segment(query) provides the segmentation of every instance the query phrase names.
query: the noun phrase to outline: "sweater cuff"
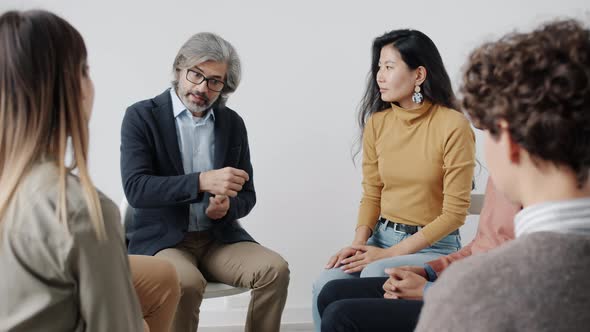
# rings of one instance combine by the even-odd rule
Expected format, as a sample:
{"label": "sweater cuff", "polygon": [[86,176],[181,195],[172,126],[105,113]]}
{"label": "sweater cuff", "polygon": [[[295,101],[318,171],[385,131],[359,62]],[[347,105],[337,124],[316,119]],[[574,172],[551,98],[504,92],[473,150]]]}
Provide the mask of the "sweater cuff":
{"label": "sweater cuff", "polygon": [[429,265],[428,264],[424,264],[424,268],[427,275],[427,279],[429,282],[433,282],[436,281],[437,277],[437,275],[433,268]]}

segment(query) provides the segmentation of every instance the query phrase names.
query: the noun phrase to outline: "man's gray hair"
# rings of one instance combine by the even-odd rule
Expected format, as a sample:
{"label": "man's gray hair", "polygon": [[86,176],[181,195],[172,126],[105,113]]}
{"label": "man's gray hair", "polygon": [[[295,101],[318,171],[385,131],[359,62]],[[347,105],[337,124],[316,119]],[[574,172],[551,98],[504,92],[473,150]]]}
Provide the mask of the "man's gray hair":
{"label": "man's gray hair", "polygon": [[190,37],[180,49],[174,61],[173,68],[174,79],[172,82],[173,87],[177,90],[180,70],[188,69],[207,61],[223,62],[227,64],[227,72],[225,81],[225,85],[222,91],[218,102],[220,106],[225,106],[229,94],[235,91],[239,84],[241,77],[241,62],[234,47],[227,41],[214,33],[206,32],[201,32]]}

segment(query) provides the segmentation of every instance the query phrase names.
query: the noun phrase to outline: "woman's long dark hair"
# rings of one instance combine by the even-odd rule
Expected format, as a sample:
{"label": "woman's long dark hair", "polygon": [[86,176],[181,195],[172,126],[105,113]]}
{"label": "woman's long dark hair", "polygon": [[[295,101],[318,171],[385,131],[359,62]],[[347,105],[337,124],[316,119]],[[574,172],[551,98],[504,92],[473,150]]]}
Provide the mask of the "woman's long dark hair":
{"label": "woman's long dark hair", "polygon": [[375,39],[372,46],[372,64],[367,80],[367,87],[359,108],[358,123],[361,131],[358,148],[355,155],[359,153],[362,139],[362,134],[367,120],[374,113],[390,108],[390,103],[382,101],[378,86],[376,81],[381,50],[384,46],[391,45],[397,50],[408,67],[413,70],[423,65],[427,72],[426,78],[421,88],[423,96],[431,102],[456,110],[456,100],[449,77],[437,48],[431,39],[419,30],[402,29],[389,32]]}

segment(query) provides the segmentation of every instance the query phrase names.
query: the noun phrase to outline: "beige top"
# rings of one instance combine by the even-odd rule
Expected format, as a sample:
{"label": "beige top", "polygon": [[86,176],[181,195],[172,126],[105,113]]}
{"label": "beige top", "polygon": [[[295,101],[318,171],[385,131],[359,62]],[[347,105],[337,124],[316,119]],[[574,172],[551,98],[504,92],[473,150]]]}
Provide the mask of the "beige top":
{"label": "beige top", "polygon": [[461,226],[464,222],[470,202],[471,186],[475,163],[475,136],[466,117],[458,111],[425,102],[419,109],[407,110],[392,104],[392,108],[374,114],[368,119],[363,136],[363,195],[359,211],[358,226],[365,225],[373,229],[380,215],[390,220],[410,225],[424,226],[423,233],[426,239],[432,244]]}
{"label": "beige top", "polygon": [[68,231],[65,226],[57,221],[55,210],[58,190],[58,178],[57,167],[52,163],[47,162],[35,166],[23,181],[6,215],[0,223],[0,327],[0,331],[110,331],[143,331],[142,314],[131,280],[128,260],[117,206],[99,192],[108,240],[98,241],[88,215],[81,188],[76,177],[70,176],[67,181]]}

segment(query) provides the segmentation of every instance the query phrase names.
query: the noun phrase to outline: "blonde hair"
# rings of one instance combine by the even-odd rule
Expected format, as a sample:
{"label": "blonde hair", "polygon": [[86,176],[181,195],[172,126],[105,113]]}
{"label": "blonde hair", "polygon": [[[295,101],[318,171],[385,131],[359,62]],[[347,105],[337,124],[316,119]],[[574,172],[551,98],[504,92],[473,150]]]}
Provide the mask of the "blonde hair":
{"label": "blonde hair", "polygon": [[[66,185],[69,174],[76,168],[92,225],[99,239],[106,238],[101,207],[97,192],[88,173],[87,161],[89,136],[88,129],[88,114],[83,110],[81,76],[87,75],[86,50],[82,37],[69,23],[54,14],[44,11],[10,11],[0,16],[0,189],[0,223],[4,219],[21,183],[33,166],[43,160],[55,160],[59,175],[56,214],[57,220],[67,226],[67,214]],[[72,149],[72,165],[66,165],[68,139]]]}

